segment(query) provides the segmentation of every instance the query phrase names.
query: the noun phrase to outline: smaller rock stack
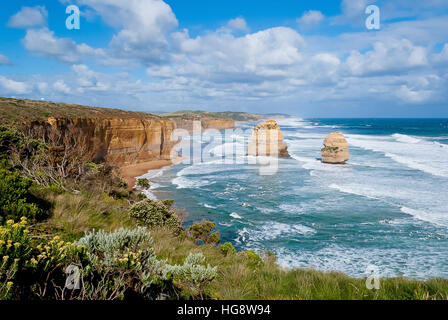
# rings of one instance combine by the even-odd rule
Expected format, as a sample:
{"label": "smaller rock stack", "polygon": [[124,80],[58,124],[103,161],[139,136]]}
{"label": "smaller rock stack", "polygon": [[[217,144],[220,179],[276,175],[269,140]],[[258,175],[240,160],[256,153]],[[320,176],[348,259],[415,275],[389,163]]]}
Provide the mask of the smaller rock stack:
{"label": "smaller rock stack", "polygon": [[340,164],[344,164],[349,158],[349,151],[348,144],[343,134],[339,132],[333,132],[327,136],[324,141],[324,148],[321,149],[322,157],[322,163]]}
{"label": "smaller rock stack", "polygon": [[250,138],[248,147],[246,155],[253,156],[268,156],[285,157],[289,157],[286,144],[283,143],[283,136],[281,132],[280,128],[278,124],[275,120],[269,120],[261,124],[256,125]]}

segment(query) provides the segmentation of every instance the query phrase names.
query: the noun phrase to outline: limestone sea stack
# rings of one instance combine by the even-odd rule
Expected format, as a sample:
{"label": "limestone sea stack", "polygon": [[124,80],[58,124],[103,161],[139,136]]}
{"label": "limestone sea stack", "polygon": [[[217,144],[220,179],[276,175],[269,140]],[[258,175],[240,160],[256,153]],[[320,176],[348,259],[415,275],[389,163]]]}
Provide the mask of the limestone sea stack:
{"label": "limestone sea stack", "polygon": [[321,150],[322,156],[322,162],[326,163],[337,164],[344,164],[349,158],[349,151],[348,144],[343,134],[339,132],[333,132],[327,136],[324,141],[324,146]]}
{"label": "limestone sea stack", "polygon": [[246,155],[253,156],[266,156],[289,157],[286,144],[283,143],[283,136],[281,132],[280,128],[278,124],[275,120],[269,120],[261,124],[255,126],[251,136],[249,142]]}

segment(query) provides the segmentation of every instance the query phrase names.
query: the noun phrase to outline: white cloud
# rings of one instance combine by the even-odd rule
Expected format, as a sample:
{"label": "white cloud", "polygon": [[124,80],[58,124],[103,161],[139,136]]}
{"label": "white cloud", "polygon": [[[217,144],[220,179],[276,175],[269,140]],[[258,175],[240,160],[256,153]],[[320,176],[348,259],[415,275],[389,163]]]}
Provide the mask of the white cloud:
{"label": "white cloud", "polygon": [[402,39],[400,40],[394,40],[386,42],[377,42],[373,44],[373,49],[363,54],[357,51],[353,51],[347,59],[346,63],[348,68],[352,75],[360,76],[372,74],[385,73],[392,73],[401,72],[405,70],[428,65],[427,54],[427,49],[420,46],[414,46],[408,39]]}
{"label": "white cloud", "polygon": [[0,54],[0,65],[10,65],[11,63],[10,59],[7,56]]}
{"label": "white cloud", "polygon": [[76,75],[76,83],[80,86],[79,90],[83,92],[86,90],[105,91],[109,89],[110,85],[99,79],[99,75],[95,72],[89,69],[86,65],[81,64],[79,65],[73,65],[72,68]]}
{"label": "white cloud", "polygon": [[425,102],[431,98],[432,92],[431,90],[418,90],[410,88],[406,85],[402,85],[397,92],[397,97],[404,101],[404,102],[411,103],[421,103]]}
{"label": "white cloud", "polygon": [[0,76],[0,89],[1,87],[3,93],[6,94],[25,94],[31,92],[31,88],[27,83],[23,82],[16,81],[5,77],[4,76]]}
{"label": "white cloud", "polygon": [[53,85],[53,89],[61,93],[67,94],[71,93],[71,91],[69,87],[66,84],[64,80],[57,80]]}
{"label": "white cloud", "polygon": [[8,27],[17,28],[27,28],[43,26],[46,24],[46,20],[48,16],[48,12],[44,6],[38,6],[34,7],[22,7],[20,11],[11,17],[8,23]]}
{"label": "white cloud", "polygon": [[320,24],[324,19],[324,15],[319,11],[313,10],[311,10],[304,12],[302,16],[296,20],[298,22],[300,27],[305,28],[309,28],[314,27]]}
{"label": "white cloud", "polygon": [[104,51],[101,49],[95,49],[85,44],[77,44],[72,40],[68,38],[58,38],[53,34],[55,33],[47,28],[43,28],[39,29],[31,29],[27,30],[25,37],[22,41],[26,49],[44,57],[56,59],[63,62],[71,63],[76,62],[86,57],[100,56],[104,55]]}
{"label": "white cloud", "polygon": [[121,59],[135,59],[145,64],[152,64],[169,60],[170,43],[169,32],[176,28],[178,24],[177,20],[169,5],[161,0],[130,0],[126,1],[108,0],[78,0],[79,4],[86,5],[90,7],[108,24],[115,28],[119,27],[123,28],[118,33],[114,35],[110,43],[110,48],[115,57]]}
{"label": "white cloud", "polygon": [[249,29],[248,27],[245,19],[241,17],[239,17],[229,20],[226,26],[232,30],[241,31],[248,31]]}

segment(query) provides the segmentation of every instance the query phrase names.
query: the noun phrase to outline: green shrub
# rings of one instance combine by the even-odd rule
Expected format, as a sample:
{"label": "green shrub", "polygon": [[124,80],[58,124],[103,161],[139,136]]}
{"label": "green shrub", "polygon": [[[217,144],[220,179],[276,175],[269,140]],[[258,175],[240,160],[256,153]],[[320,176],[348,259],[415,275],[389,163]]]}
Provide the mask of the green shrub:
{"label": "green shrub", "polygon": [[231,242],[227,242],[219,246],[221,251],[225,256],[229,254],[233,254],[236,253],[236,249],[234,247]]}
{"label": "green shrub", "polygon": [[150,184],[148,179],[144,178],[139,178],[137,181],[137,186],[144,189],[148,189],[150,188]]}
{"label": "green shrub", "polygon": [[17,221],[20,217],[24,216],[32,220],[34,220],[42,218],[44,213],[42,209],[38,207],[35,197],[28,191],[32,185],[32,181],[26,178],[22,178],[18,172],[14,172],[4,169],[0,169],[0,224],[10,219]]}
{"label": "green shrub", "polygon": [[246,253],[247,257],[249,261],[249,266],[256,267],[262,264],[262,259],[255,251],[251,250],[247,250]]}
{"label": "green shrub", "polygon": [[216,244],[220,241],[219,231],[212,233],[212,232],[216,227],[216,223],[209,221],[204,221],[199,223],[195,223],[186,230],[187,235],[193,239],[197,244],[201,241],[205,243]]}
{"label": "green shrub", "polygon": [[163,201],[157,200],[145,199],[133,205],[130,210],[130,216],[138,221],[144,225],[150,227],[150,228],[164,226],[168,227],[173,230],[177,234],[182,231],[182,221],[178,216],[175,211],[166,206]]}

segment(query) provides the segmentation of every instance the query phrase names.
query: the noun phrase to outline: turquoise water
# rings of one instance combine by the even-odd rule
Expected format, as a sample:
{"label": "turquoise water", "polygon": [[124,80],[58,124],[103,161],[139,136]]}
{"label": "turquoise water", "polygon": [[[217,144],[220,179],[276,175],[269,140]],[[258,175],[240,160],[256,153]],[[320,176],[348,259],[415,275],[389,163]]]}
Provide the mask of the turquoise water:
{"label": "turquoise water", "polygon": [[[259,165],[244,163],[223,163],[215,159],[191,165],[182,164],[147,173],[153,185],[151,191],[158,198],[175,199],[177,206],[190,212],[186,223],[208,219],[217,223],[223,241],[230,241],[239,249],[270,250],[275,252],[281,265],[288,267],[307,267],[316,269],[341,271],[353,276],[364,276],[368,265],[377,265],[381,276],[387,277],[401,275],[411,278],[425,279],[437,276],[448,277],[448,120],[432,119],[307,119],[287,118],[278,120],[292,159],[279,159],[279,169],[275,175],[265,176],[259,175]],[[342,131],[349,142],[351,160],[345,165],[322,164],[319,159],[323,138],[332,131]],[[219,156],[237,149],[239,159],[245,159],[243,146],[239,142],[211,148]],[[254,124],[244,124],[241,129],[251,128]]]}

